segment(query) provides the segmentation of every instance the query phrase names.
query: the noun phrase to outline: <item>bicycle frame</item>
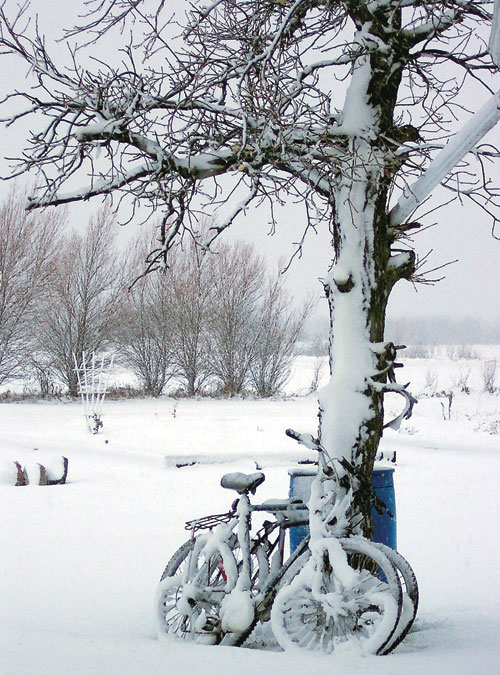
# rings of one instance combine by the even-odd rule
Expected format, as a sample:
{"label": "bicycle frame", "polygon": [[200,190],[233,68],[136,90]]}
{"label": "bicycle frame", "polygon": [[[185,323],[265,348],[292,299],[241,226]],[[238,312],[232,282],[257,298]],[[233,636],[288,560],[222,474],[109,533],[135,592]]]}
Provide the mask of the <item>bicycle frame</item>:
{"label": "bicycle frame", "polygon": [[[292,526],[309,524],[310,518],[306,505],[300,500],[294,499],[269,501],[261,504],[251,504],[248,492],[243,492],[230,511],[224,514],[218,514],[188,521],[185,528],[192,531],[192,539],[200,529],[210,528],[210,534],[203,536],[204,545],[192,550],[191,557],[196,563],[201,555],[208,559],[216,549],[222,557],[222,573],[225,584],[223,590],[226,595],[234,589],[249,590],[252,586],[251,556],[256,555],[259,561],[258,580],[253,586],[259,588],[259,595],[264,597],[269,587],[276,586],[288,569],[308,546],[309,536],[291,557],[284,563],[285,532]],[[335,495],[331,494],[323,505],[323,510],[329,506],[329,521],[335,519],[343,526],[335,533],[329,532],[327,536],[342,536],[344,519],[338,511],[344,509],[348,500],[345,498],[331,507]],[[269,545],[269,534],[279,527],[278,537],[272,545],[272,550],[266,552],[266,561],[277,547],[277,555],[273,555],[273,563],[270,570],[264,570],[260,564],[258,548],[262,545]],[[255,535],[250,546],[251,516],[252,512],[265,512],[275,516],[275,522],[265,521],[263,533]],[[331,479],[326,459],[320,451],[320,469],[318,473],[318,487]],[[241,554],[241,560],[238,567],[231,546],[227,543],[235,533]],[[190,562],[188,574],[192,580],[196,571]],[[263,600],[259,598],[256,604],[260,604]],[[263,606],[267,607],[269,603],[264,602]],[[304,515],[300,519],[300,511]]]}
{"label": "bicycle frame", "polygon": [[[261,619],[269,610],[275,595],[274,591],[285,573],[307,548],[309,538],[305,539],[293,554],[284,563],[285,541],[286,531],[293,526],[308,523],[307,506],[298,500],[283,500],[259,504],[251,504],[248,493],[243,493],[228,513],[208,516],[190,521],[185,526],[192,532],[193,546],[185,572],[186,585],[183,594],[183,604],[188,614],[190,604],[201,601],[221,603],[221,597],[228,597],[235,594],[248,592],[252,589],[259,592],[252,598],[253,610],[253,621]],[[274,522],[264,521],[262,528],[250,539],[251,515],[255,512],[269,513],[275,516]],[[217,565],[223,584],[215,589],[203,584],[213,575],[215,563],[211,563],[211,556],[217,552],[221,555]],[[252,579],[252,555],[257,557],[258,566]],[[237,563],[234,551],[236,541],[241,553],[241,560]],[[273,542],[269,537],[276,529],[280,530]],[[209,528],[209,533],[196,535],[199,530]],[[272,563],[269,570],[266,565],[272,554]]]}

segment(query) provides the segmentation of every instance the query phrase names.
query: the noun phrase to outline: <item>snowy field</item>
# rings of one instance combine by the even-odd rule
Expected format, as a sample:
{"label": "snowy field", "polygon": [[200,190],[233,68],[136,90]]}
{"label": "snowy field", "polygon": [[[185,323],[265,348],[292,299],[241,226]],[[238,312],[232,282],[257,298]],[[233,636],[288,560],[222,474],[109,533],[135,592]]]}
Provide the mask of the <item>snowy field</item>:
{"label": "snowy field", "polygon": [[[389,451],[397,450],[396,487],[399,549],[412,564],[420,584],[421,602],[414,630],[392,655],[381,657],[341,657],[190,645],[174,640],[161,645],[156,638],[153,620],[153,596],[164,565],[186,536],[184,520],[226,510],[234,496],[218,486],[220,476],[226,471],[255,471],[256,460],[267,476],[257,493],[260,500],[288,495],[288,469],[310,454],[283,435],[286,427],[315,432],[317,411],[314,395],[306,395],[316,360],[312,357],[298,358],[286,397],[280,400],[149,400],[105,401],[103,431],[94,437],[87,431],[79,403],[69,402],[7,403],[0,404],[0,585],[0,672],[12,675],[184,674],[331,673],[486,675],[500,674],[500,393],[483,393],[479,359],[451,359],[443,352],[430,359],[409,359],[401,380],[411,380],[420,399],[413,416],[399,432],[387,430],[382,446]],[[52,454],[69,458],[68,485],[49,487],[39,486],[13,487],[11,460],[32,462]],[[470,367],[469,394],[458,391],[459,374]],[[500,358],[499,349],[490,347],[482,358]],[[440,392],[454,391],[452,405]],[[386,405],[397,410],[397,400]]]}

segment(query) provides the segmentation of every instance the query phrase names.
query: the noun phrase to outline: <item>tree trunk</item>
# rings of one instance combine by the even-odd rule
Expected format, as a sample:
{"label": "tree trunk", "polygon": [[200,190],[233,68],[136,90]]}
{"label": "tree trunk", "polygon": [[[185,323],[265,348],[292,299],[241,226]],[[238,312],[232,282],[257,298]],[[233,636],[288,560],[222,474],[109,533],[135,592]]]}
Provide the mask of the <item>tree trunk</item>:
{"label": "tree trunk", "polygon": [[[320,416],[319,441],[332,458],[349,461],[369,481],[383,425],[383,395],[371,385],[372,378],[377,376],[378,364],[376,344],[382,340],[386,299],[380,289],[381,281],[374,262],[375,229],[377,188],[380,181],[380,170],[373,150],[365,140],[357,139],[352,142],[352,164],[347,170],[335,198],[337,221],[335,225],[336,249],[336,261],[324,284],[330,310],[330,382],[319,394]],[[355,476],[353,509],[363,515],[363,533],[369,536],[371,532],[371,518],[359,478]],[[346,469],[335,466],[341,477]]]}
{"label": "tree trunk", "polygon": [[75,371],[68,369],[67,373],[68,389],[68,395],[71,397],[78,398],[78,379]]}
{"label": "tree trunk", "polygon": [[[344,106],[344,116],[354,115],[364,134],[351,136],[334,195],[334,240],[335,262],[324,283],[330,312],[330,382],[319,394],[319,440],[330,456],[344,462],[341,466],[335,462],[341,482],[347,471],[354,490],[350,521],[354,528],[370,538],[372,534],[371,505],[372,501],[371,480],[373,466],[384,425],[383,397],[387,378],[394,360],[395,352],[392,344],[384,342],[385,315],[388,297],[395,282],[413,273],[414,261],[411,253],[391,256],[390,224],[387,209],[387,188],[392,168],[388,161],[389,153],[381,140],[392,125],[398,78],[397,72],[388,89],[390,63],[371,63],[369,57],[363,57],[355,68]],[[384,81],[384,87],[376,85],[377,77]]]}

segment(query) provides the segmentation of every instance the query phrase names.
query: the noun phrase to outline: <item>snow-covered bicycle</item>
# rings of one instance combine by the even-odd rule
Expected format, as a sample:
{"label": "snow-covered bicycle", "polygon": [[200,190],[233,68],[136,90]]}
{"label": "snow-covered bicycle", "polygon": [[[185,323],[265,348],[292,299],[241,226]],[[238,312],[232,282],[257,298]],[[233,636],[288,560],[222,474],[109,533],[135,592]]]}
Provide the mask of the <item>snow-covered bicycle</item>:
{"label": "snow-covered bicycle", "polygon": [[[337,484],[325,462],[312,487],[314,513],[310,514],[305,504],[299,499],[274,500],[252,505],[249,497],[266,478],[262,472],[251,474],[232,473],[222,476],[221,485],[238,493],[239,497],[228,512],[196,519],[185,524],[193,535],[174,554],[163,572],[156,595],[156,613],[158,633],[162,637],[171,635],[208,644],[242,645],[259,622],[269,622],[276,639],[283,649],[303,648],[330,652],[357,646],[362,653],[387,654],[405,637],[415,617],[418,601],[418,586],[410,566],[402,556],[388,547],[357,536],[346,536],[348,504],[351,496],[348,492],[340,500]],[[313,537],[305,538],[290,556],[285,557],[285,536],[288,528],[309,523]],[[251,535],[251,516],[257,512],[267,512],[274,520],[266,520],[255,534]]]}

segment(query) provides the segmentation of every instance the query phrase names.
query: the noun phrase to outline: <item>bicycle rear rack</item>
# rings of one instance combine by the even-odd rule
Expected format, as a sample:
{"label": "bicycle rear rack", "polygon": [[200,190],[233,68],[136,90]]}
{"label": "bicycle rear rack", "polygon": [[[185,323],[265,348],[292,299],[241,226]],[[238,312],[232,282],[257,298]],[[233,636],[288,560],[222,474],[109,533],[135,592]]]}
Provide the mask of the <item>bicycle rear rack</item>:
{"label": "bicycle rear rack", "polygon": [[228,513],[210,515],[189,521],[187,521],[185,525],[185,529],[188,530],[197,531],[203,529],[211,529],[217,525],[221,523],[226,523],[230,521],[234,516],[234,512],[226,512]]}
{"label": "bicycle rear rack", "polygon": [[[258,511],[277,514],[282,513],[288,517],[289,521],[287,524],[282,522],[282,526],[287,527],[299,524],[304,519],[308,523],[308,516],[307,507],[301,499],[294,499],[269,501],[263,504],[251,505],[250,510],[252,512]],[[238,499],[233,504],[233,509],[227,513],[210,515],[185,522],[185,529],[195,532],[204,529],[211,529],[221,523],[227,523],[235,516]]]}

